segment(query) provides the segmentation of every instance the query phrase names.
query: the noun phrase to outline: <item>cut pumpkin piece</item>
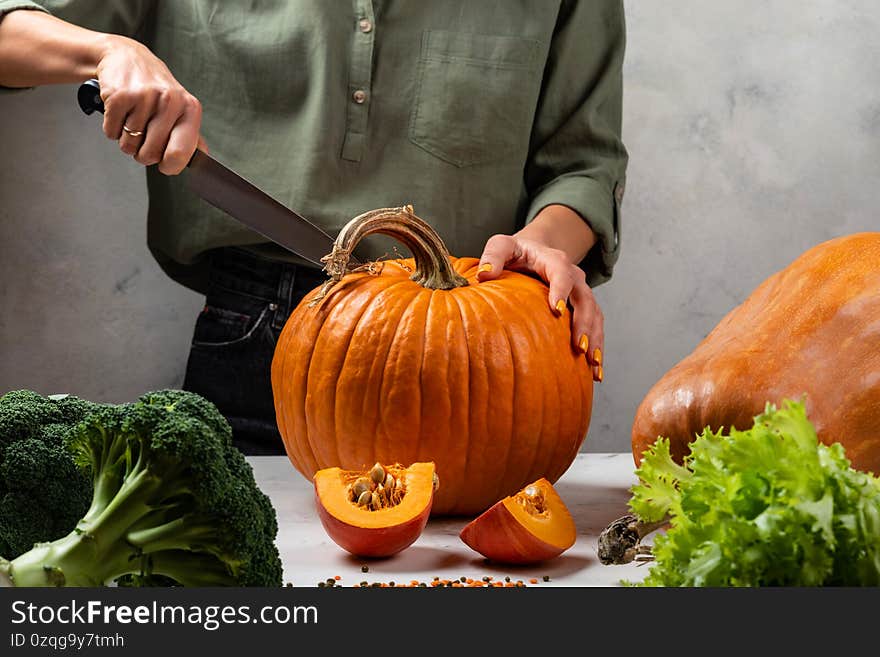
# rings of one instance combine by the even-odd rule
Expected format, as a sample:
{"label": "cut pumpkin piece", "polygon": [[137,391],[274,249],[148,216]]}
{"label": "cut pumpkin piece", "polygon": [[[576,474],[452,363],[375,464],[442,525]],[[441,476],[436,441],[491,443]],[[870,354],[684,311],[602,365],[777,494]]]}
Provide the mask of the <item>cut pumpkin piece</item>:
{"label": "cut pumpkin piece", "polygon": [[475,551],[492,561],[509,564],[531,564],[555,558],[574,545],[576,538],[575,522],[563,501],[549,481],[542,477],[513,495],[500,500],[464,527],[460,533],[461,540]]}
{"label": "cut pumpkin piece", "polygon": [[317,510],[324,529],[335,543],[353,555],[363,557],[388,557],[409,546],[420,536],[429,518],[437,482],[433,462],[422,462],[405,467],[400,464],[384,465],[377,463],[369,470],[346,470],[336,467],[319,470],[314,477]]}

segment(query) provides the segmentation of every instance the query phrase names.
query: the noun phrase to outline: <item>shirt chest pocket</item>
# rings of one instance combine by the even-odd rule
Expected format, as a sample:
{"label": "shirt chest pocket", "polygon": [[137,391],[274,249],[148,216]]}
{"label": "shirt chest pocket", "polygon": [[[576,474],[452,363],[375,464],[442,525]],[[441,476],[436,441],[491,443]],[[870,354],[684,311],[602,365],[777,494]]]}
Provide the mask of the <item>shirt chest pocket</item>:
{"label": "shirt chest pocket", "polygon": [[410,117],[409,137],[412,142],[433,155],[458,167],[464,167],[496,160],[520,150],[526,151],[540,86],[538,65],[540,42],[519,37],[486,35],[445,31],[424,31],[422,38],[414,102]]}

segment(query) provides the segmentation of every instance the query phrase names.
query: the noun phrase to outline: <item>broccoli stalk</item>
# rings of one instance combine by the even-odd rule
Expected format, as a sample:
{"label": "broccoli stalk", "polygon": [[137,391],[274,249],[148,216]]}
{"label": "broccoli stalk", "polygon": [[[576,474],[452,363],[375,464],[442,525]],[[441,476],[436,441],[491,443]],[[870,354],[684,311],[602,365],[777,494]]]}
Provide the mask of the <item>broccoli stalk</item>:
{"label": "broccoli stalk", "polygon": [[55,541],[37,544],[31,550],[11,560],[0,562],[0,575],[16,586],[104,586],[124,576],[144,577],[165,576],[184,586],[276,586],[281,584],[281,564],[274,541],[277,530],[276,514],[267,497],[260,491],[242,454],[232,445],[230,427],[212,404],[192,393],[172,390],[149,393],[134,403],[106,407],[86,417],[68,441],[78,463],[93,473],[93,497],[88,509],[71,533]]}

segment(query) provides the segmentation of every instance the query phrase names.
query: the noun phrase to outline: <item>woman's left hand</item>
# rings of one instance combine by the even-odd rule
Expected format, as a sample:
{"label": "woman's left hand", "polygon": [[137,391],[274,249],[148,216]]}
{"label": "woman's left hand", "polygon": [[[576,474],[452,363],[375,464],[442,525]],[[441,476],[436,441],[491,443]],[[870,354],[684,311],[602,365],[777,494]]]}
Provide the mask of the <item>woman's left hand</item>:
{"label": "woman's left hand", "polygon": [[564,251],[550,247],[538,241],[515,235],[496,234],[487,241],[480,259],[479,282],[496,279],[504,269],[533,272],[549,284],[548,303],[552,312],[561,316],[568,305],[572,308],[571,325],[573,346],[584,354],[592,368],[594,380],[599,382],[603,380],[602,357],[604,345],[604,317],[591,289],[587,284],[584,271],[572,262]]}

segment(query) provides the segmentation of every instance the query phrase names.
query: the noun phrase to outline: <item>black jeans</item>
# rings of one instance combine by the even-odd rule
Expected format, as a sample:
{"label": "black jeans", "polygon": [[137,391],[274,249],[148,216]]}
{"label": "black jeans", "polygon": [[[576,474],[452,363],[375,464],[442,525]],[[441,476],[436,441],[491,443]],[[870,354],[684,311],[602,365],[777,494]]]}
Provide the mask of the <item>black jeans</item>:
{"label": "black jeans", "polygon": [[232,426],[234,443],[244,454],[255,455],[285,454],[284,446],[276,425],[274,402],[271,384],[271,363],[277,339],[289,315],[303,297],[327,278],[322,270],[262,259],[241,249],[225,248],[211,253],[209,286],[205,305],[196,322],[183,388],[200,394],[215,404]]}

